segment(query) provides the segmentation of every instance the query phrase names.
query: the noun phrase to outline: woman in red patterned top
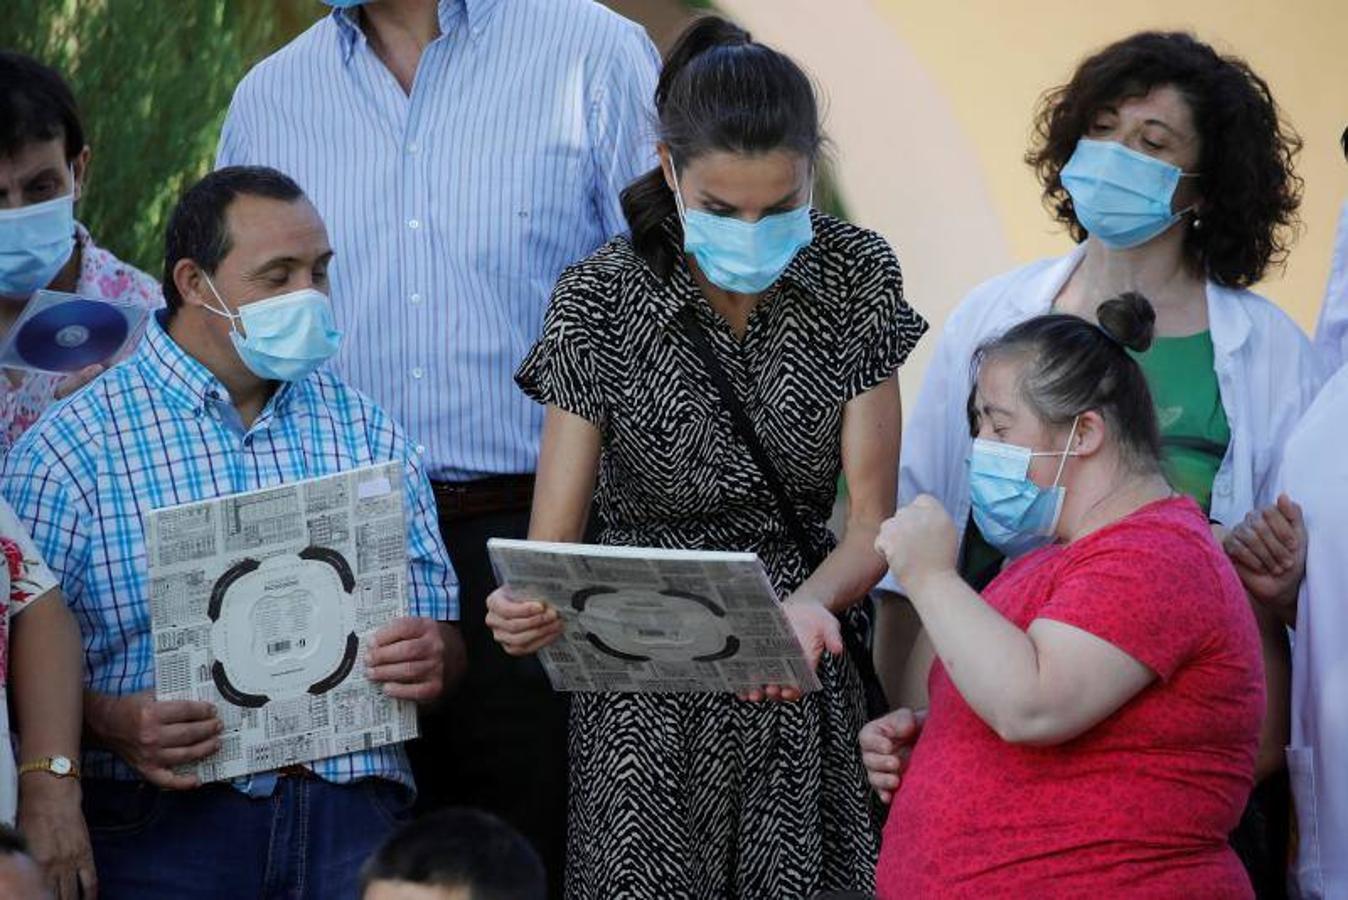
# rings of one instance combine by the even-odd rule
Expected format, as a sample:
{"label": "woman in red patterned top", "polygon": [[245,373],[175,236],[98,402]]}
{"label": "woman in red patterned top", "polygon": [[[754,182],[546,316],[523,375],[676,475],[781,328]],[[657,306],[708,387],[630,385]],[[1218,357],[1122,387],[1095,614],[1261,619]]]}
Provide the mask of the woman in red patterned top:
{"label": "woman in red patterned top", "polygon": [[1128,352],[1148,347],[1156,313],[1135,293],[1102,304],[1097,325],[1072,316],[1050,315],[1027,321],[981,349],[972,411],[979,432],[970,461],[974,515],[984,536],[1017,552],[1042,544],[1013,563],[979,596],[956,575],[956,530],[945,511],[931,497],[921,497],[886,523],[876,544],[911,598],[938,653],[930,678],[930,711],[900,710],[865,726],[860,741],[872,784],[891,805],[877,876],[880,897],[1023,896],[1252,897],[1250,882],[1227,842],[1252,785],[1264,696],[1258,634],[1245,593],[1197,505],[1174,492],[1161,473],[1157,423],[1142,371]]}

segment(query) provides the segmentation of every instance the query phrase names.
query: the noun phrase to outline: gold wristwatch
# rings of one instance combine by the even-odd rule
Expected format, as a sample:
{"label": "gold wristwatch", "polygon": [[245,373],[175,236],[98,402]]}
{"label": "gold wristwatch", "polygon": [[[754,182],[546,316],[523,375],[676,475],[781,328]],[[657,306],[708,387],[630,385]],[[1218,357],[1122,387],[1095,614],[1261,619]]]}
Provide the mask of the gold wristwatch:
{"label": "gold wristwatch", "polygon": [[59,778],[79,778],[80,772],[78,763],[65,756],[57,755],[38,759],[21,765],[18,770],[18,774],[22,775],[31,772],[46,772]]}

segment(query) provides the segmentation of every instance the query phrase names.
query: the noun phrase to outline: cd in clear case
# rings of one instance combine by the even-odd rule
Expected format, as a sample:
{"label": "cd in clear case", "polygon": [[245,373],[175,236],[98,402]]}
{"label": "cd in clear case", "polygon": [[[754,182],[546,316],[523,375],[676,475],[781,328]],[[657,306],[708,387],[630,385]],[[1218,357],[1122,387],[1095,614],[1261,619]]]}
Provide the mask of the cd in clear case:
{"label": "cd in clear case", "polygon": [[145,307],[133,303],[110,300],[95,300],[63,292],[40,290],[31,299],[6,336],[0,351],[0,366],[59,374],[74,372],[96,363],[108,363],[118,358],[141,333],[149,312]]}

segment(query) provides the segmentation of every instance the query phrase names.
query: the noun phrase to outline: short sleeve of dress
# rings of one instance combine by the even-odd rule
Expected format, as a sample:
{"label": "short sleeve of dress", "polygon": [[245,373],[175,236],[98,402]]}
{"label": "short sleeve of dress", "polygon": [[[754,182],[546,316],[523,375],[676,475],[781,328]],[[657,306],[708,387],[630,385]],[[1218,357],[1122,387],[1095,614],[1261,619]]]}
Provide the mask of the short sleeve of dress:
{"label": "short sleeve of dress", "polygon": [[858,274],[849,297],[850,321],[844,351],[846,361],[844,399],[850,399],[875,387],[893,375],[928,328],[927,322],[908,305],[904,299],[902,274],[898,260],[889,244],[878,235],[868,233],[857,249]]}
{"label": "short sleeve of dress", "polygon": [[598,426],[603,426],[608,411],[607,390],[600,374],[602,363],[598,354],[604,343],[600,330],[605,319],[601,291],[593,275],[583,263],[565,271],[554,289],[546,316],[542,335],[521,364],[515,375],[516,382],[527,396],[539,403],[555,405]]}
{"label": "short sleeve of dress", "polygon": [[9,615],[13,616],[23,611],[30,602],[58,585],[57,579],[41,558],[31,538],[8,503],[0,499],[0,547],[3,551],[8,568],[10,588]]}
{"label": "short sleeve of dress", "polygon": [[1213,624],[1212,611],[1220,605],[1222,587],[1209,556],[1193,536],[1166,526],[1116,527],[1091,539],[1091,546],[1060,573],[1050,598],[1036,617],[1066,623],[1102,639],[1136,659],[1165,681],[1197,654],[1210,635]]}

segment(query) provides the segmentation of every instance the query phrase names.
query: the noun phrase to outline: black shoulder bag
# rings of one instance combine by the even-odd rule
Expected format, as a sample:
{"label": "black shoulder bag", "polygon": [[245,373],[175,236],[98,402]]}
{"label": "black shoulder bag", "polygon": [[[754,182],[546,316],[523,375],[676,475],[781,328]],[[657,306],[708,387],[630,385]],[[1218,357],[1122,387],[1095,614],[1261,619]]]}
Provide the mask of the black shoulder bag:
{"label": "black shoulder bag", "polygon": [[[718,360],[692,306],[686,306],[678,313],[678,320],[702,362],[724,406],[730,414],[734,427],[769,486],[785,525],[811,572],[821,564],[824,558],[811,540],[790,498],[785,485],[758,438],[751,421]],[[873,664],[870,643],[873,602],[868,594],[838,619],[848,655],[859,673],[864,692],[868,720],[885,714],[889,708]]]}

